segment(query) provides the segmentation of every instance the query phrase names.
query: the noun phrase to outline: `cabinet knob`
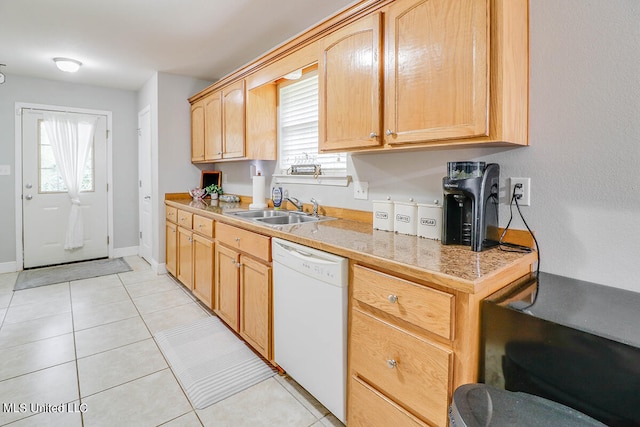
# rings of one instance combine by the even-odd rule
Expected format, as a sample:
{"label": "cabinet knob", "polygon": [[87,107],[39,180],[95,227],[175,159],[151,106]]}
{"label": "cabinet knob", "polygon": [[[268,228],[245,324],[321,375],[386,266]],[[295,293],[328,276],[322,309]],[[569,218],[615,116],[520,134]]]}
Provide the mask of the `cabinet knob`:
{"label": "cabinet knob", "polygon": [[236,242],[239,242],[240,240],[239,236],[238,238],[237,236],[235,239]]}
{"label": "cabinet knob", "polygon": [[377,138],[378,134],[377,136],[377,133],[373,132],[371,132],[369,136],[369,137],[373,139],[373,138]]}
{"label": "cabinet knob", "polygon": [[398,300],[398,299],[397,295],[389,295],[388,297],[388,301],[393,304],[397,302]]}
{"label": "cabinet knob", "polygon": [[389,359],[388,361],[387,359],[387,365],[389,369],[394,369],[397,365],[397,361],[393,359]]}
{"label": "cabinet knob", "polygon": [[387,129],[386,131],[386,135],[389,136],[395,135],[395,132],[390,129]]}
{"label": "cabinet knob", "polygon": [[239,261],[236,265],[237,268],[241,268],[242,265]]}

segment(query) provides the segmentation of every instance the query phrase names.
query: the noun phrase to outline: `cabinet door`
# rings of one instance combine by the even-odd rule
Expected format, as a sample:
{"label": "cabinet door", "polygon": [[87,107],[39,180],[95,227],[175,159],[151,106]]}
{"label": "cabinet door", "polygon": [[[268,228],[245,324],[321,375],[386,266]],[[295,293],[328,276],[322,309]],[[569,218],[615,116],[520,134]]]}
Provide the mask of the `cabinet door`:
{"label": "cabinet door", "polygon": [[214,243],[212,240],[193,234],[193,294],[197,297],[208,307],[213,309],[214,273]]}
{"label": "cabinet door", "polygon": [[223,158],[235,158],[244,157],[245,139],[245,90],[244,79],[224,88],[222,92],[223,100]]}
{"label": "cabinet door", "polygon": [[237,252],[219,244],[215,246],[215,261],[216,265],[215,274],[215,293],[217,302],[214,311],[231,327],[236,331],[239,331],[239,270],[240,256]]}
{"label": "cabinet door", "polygon": [[169,273],[175,277],[177,276],[177,225],[170,222],[166,222],[166,268]]}
{"label": "cabinet door", "polygon": [[202,101],[198,101],[191,106],[191,134],[192,162],[201,161],[205,160],[205,115],[203,103]]}
{"label": "cabinet door", "polygon": [[488,0],[398,0],[390,5],[386,17],[385,48],[386,52],[385,73],[385,143],[398,144],[443,139],[463,138],[488,135],[488,87],[489,83],[488,40]]}
{"label": "cabinet door", "polygon": [[450,394],[453,352],[449,349],[399,328],[381,319],[354,309],[351,313],[351,329],[349,353],[351,374],[365,380],[372,387],[412,413],[435,425],[446,425],[447,419],[448,398]]}
{"label": "cabinet door", "polygon": [[204,150],[204,155],[206,160],[222,159],[222,107],[221,92],[214,92],[203,100],[205,116],[204,127],[205,131]]}
{"label": "cabinet door", "polygon": [[241,256],[240,279],[240,334],[251,346],[257,350],[267,359],[271,359],[272,299],[272,280],[271,267],[245,256]]}
{"label": "cabinet door", "polygon": [[178,226],[178,236],[177,241],[178,245],[177,258],[177,279],[181,282],[189,289],[193,289],[193,235],[192,231]]}
{"label": "cabinet door", "polygon": [[324,39],[318,67],[319,73],[319,151],[326,151],[380,146],[383,140],[381,133],[382,102],[381,95],[382,78],[381,65],[381,26],[382,14],[374,13],[343,29],[336,31]]}

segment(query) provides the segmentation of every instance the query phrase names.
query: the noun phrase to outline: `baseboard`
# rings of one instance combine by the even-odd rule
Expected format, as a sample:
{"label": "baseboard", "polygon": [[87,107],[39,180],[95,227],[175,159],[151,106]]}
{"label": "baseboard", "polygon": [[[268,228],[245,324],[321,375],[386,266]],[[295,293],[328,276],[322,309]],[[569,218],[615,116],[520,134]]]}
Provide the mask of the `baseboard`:
{"label": "baseboard", "polygon": [[0,274],[5,273],[15,272],[19,270],[17,268],[17,263],[18,262],[14,261],[12,262],[0,263]]}
{"label": "baseboard", "polygon": [[113,251],[113,258],[123,257],[130,256],[134,256],[138,255],[139,251],[139,246],[134,246],[132,247],[118,248],[114,248]]}
{"label": "baseboard", "polygon": [[158,263],[155,259],[147,260],[148,261],[150,265],[152,270],[158,274],[164,274],[167,272],[166,268],[165,263]]}
{"label": "baseboard", "polygon": [[168,272],[166,268],[166,264],[165,263],[157,264],[157,263],[152,267],[154,267],[154,271],[158,274],[165,274]]}

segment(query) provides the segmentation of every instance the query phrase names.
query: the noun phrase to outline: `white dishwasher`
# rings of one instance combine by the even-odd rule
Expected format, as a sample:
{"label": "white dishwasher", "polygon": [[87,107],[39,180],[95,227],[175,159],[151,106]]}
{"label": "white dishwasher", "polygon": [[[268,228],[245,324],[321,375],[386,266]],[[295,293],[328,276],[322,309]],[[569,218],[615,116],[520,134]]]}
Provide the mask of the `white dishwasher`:
{"label": "white dishwasher", "polygon": [[280,239],[272,238],[273,274],[274,350],[276,364],[280,366],[297,382],[309,392],[340,420],[346,424],[347,335],[348,275],[348,259]]}

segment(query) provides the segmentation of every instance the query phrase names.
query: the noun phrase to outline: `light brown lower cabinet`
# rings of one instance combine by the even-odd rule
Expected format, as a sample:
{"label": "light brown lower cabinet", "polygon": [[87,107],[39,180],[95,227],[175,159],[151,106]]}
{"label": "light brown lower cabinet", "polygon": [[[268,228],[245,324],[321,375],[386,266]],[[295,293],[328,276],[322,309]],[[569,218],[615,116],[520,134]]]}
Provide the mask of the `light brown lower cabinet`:
{"label": "light brown lower cabinet", "polygon": [[359,265],[352,265],[352,301],[350,313],[349,358],[349,392],[347,417],[349,426],[385,427],[389,425],[400,426],[447,425],[447,414],[452,385],[454,352],[451,342],[436,337],[450,337],[454,314],[454,296],[431,288]]}
{"label": "light brown lower cabinet", "polygon": [[188,289],[193,290],[193,232],[190,230],[179,226],[177,232],[178,236],[177,241],[178,248],[177,253],[177,279],[184,284]]}
{"label": "light brown lower cabinet", "polygon": [[169,273],[175,277],[177,274],[177,224],[167,221],[166,224],[166,268]]}
{"label": "light brown lower cabinet", "polygon": [[214,252],[215,244],[212,239],[206,238],[194,233],[193,238],[193,294],[205,304],[208,308],[213,309],[214,293]]}
{"label": "light brown lower cabinet", "polygon": [[251,346],[268,360],[272,360],[272,274],[270,244],[270,238],[265,236],[222,223],[216,222],[217,244],[215,250],[215,293],[217,301],[214,310],[219,317],[244,338]]}
{"label": "light brown lower cabinet", "polygon": [[240,254],[234,250],[218,244],[215,249],[215,288],[216,302],[214,312],[233,329],[239,331],[239,283],[240,273],[239,268]]}
{"label": "light brown lower cabinet", "polygon": [[272,267],[241,254],[240,260],[240,328],[239,333],[248,343],[267,359],[271,359],[272,301]]}

